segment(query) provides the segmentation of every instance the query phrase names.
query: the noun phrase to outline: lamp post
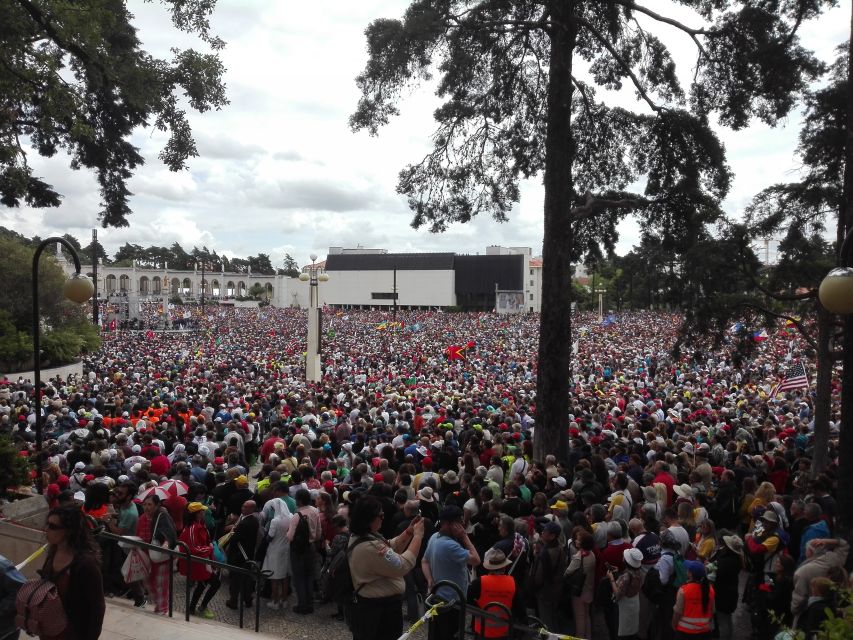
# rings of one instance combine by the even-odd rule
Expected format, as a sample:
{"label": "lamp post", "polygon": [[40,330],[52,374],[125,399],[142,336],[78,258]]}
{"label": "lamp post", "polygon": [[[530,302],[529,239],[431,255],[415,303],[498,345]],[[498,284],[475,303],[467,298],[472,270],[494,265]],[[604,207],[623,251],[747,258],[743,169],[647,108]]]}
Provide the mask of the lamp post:
{"label": "lamp post", "polygon": [[830,271],[824,278],[819,287],[818,296],[821,304],[828,312],[844,316],[844,330],[842,354],[841,403],[841,426],[839,431],[840,441],[839,445],[838,496],[840,520],[839,525],[840,536],[847,537],[853,529],[853,495],[850,491],[850,486],[853,481],[853,463],[849,454],[853,451],[853,270],[849,267],[851,255],[853,251],[853,227],[846,234],[838,254],[838,262],[840,266]]}
{"label": "lamp post", "polygon": [[603,296],[607,291],[604,289],[596,289],[595,291],[598,295],[598,316],[599,322],[603,322]]}
{"label": "lamp post", "polygon": [[68,241],[59,237],[51,237],[42,241],[35,250],[32,263],[32,300],[33,308],[32,323],[34,379],[36,454],[37,475],[36,480],[38,493],[43,492],[41,468],[42,464],[41,458],[43,441],[42,422],[42,404],[40,360],[40,323],[38,266],[41,255],[46,247],[58,243],[65,246],[72,256],[75,267],[75,274],[68,278],[63,287],[63,293],[66,298],[79,304],[86,302],[93,296],[94,286],[91,280],[81,273],[81,265],[79,257],[74,248]]}
{"label": "lamp post", "polygon": [[100,327],[99,318],[99,305],[97,285],[98,248],[97,239],[97,229],[92,229],[92,260],[93,286],[94,288],[92,297],[93,319],[93,323],[96,327]]}
{"label": "lamp post", "polygon": [[317,274],[316,260],[317,254],[310,254],[312,262],[308,273],[301,273],[299,277],[300,281],[309,283],[308,329],[306,356],[306,380],[313,382],[319,382],[322,376],[322,371],[320,353],[321,324],[322,320],[319,307],[319,295],[318,288],[319,282],[325,282],[329,280],[329,276],[325,273]]}

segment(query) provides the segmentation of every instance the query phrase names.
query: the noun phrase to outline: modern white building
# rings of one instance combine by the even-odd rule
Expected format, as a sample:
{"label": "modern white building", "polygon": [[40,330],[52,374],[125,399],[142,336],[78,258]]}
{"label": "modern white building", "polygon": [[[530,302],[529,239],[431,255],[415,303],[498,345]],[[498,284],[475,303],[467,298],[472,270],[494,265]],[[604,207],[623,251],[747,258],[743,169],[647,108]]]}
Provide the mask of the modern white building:
{"label": "modern white building", "polygon": [[[469,255],[449,253],[393,253],[380,249],[330,247],[326,260],[315,262],[312,269],[328,274],[329,279],[319,284],[318,290],[320,306],[354,308],[438,308],[461,307],[467,309],[494,310],[500,293],[513,302],[513,312],[539,311],[541,304],[541,259],[532,258],[530,248],[489,246],[484,254]],[[184,300],[199,301],[203,293],[207,301],[224,301],[247,297],[254,286],[259,283],[265,291],[264,297],[275,307],[308,307],[309,284],[293,277],[232,272],[170,269],[165,264],[163,268],[124,267],[100,264],[97,270],[97,292],[101,298],[127,294],[142,301],[166,299],[178,295]],[[69,275],[74,271],[73,264],[60,257],[60,263]],[[310,272],[312,265],[302,266],[302,272]],[[93,274],[90,266],[83,268],[91,278]]]}

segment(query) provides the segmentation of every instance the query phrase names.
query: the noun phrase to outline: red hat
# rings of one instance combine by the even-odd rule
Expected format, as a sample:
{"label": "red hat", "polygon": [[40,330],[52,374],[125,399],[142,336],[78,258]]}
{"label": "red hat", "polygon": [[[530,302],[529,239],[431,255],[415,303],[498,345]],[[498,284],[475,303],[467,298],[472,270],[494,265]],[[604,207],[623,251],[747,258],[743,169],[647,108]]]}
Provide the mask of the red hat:
{"label": "red hat", "polygon": [[516,432],[511,435],[512,439],[517,441],[521,439],[521,434],[517,432]]}
{"label": "red hat", "polygon": [[69,484],[69,479],[67,475],[60,475],[57,479],[57,483],[61,489],[67,488]]}
{"label": "red hat", "polygon": [[331,494],[334,490],[334,483],[332,480],[328,480],[323,483],[323,487],[326,492]]}
{"label": "red hat", "polygon": [[430,469],[432,468],[433,462],[431,458],[429,457],[425,457],[421,462],[422,466],[426,469]]}
{"label": "red hat", "polygon": [[84,481],[87,482],[91,482],[91,481],[95,480],[95,476],[91,474],[88,474],[84,476]]}
{"label": "red hat", "polygon": [[375,473],[374,476],[374,482],[384,482],[384,477],[382,473]]}
{"label": "red hat", "polygon": [[214,460],[214,465],[219,466],[223,465],[224,463],[224,458],[220,456],[216,456]]}

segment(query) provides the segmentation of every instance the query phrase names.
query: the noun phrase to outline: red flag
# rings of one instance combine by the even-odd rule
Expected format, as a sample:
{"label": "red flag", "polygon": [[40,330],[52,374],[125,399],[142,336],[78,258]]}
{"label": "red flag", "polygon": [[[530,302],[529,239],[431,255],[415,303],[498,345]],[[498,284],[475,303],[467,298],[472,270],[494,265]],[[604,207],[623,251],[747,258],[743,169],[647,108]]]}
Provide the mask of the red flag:
{"label": "red flag", "polygon": [[445,351],[447,355],[449,361],[460,360],[465,360],[464,352],[467,348],[467,346],[454,345],[450,345]]}
{"label": "red flag", "polygon": [[152,330],[148,330],[145,335],[147,339],[153,339],[154,337],[154,333]]}

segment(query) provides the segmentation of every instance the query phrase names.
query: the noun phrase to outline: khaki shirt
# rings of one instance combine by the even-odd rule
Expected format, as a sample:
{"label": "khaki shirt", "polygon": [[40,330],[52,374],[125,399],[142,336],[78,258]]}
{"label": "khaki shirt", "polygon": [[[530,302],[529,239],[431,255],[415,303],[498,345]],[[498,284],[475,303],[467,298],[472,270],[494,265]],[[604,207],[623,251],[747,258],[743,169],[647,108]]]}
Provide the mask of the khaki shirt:
{"label": "khaki shirt", "polygon": [[[350,556],[350,569],[354,588],[360,597],[371,598],[379,598],[402,595],[405,591],[404,577],[415,566],[417,555],[409,549],[401,554],[396,553],[387,541],[375,534],[368,542],[363,542],[354,548]],[[348,546],[352,547],[360,537],[352,535]]]}

